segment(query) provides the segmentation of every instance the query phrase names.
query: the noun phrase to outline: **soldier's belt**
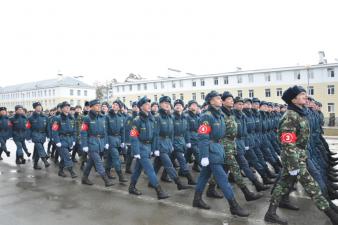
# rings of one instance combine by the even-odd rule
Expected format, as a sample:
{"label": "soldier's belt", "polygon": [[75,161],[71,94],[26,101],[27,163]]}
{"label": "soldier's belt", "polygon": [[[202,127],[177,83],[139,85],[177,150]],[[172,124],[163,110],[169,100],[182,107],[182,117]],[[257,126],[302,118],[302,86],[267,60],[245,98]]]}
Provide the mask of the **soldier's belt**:
{"label": "soldier's belt", "polygon": [[42,130],[33,130],[33,132],[42,133],[48,133],[46,131]]}
{"label": "soldier's belt", "polygon": [[104,138],[104,135],[89,135],[90,137],[103,138]]}
{"label": "soldier's belt", "polygon": [[153,142],[151,141],[140,141],[141,143],[146,144],[151,144]]}
{"label": "soldier's belt", "polygon": [[116,134],[109,134],[109,136],[120,136],[120,134],[118,133],[114,133]]}
{"label": "soldier's belt", "polygon": [[170,136],[168,136],[160,135],[161,138],[170,138]]}
{"label": "soldier's belt", "polygon": [[182,135],[176,135],[173,137],[185,137]]}
{"label": "soldier's belt", "polygon": [[59,135],[62,136],[68,136],[68,137],[73,135],[70,133],[63,133]]}
{"label": "soldier's belt", "polygon": [[211,139],[210,141],[214,143],[221,143],[221,139],[215,140],[217,139]]}

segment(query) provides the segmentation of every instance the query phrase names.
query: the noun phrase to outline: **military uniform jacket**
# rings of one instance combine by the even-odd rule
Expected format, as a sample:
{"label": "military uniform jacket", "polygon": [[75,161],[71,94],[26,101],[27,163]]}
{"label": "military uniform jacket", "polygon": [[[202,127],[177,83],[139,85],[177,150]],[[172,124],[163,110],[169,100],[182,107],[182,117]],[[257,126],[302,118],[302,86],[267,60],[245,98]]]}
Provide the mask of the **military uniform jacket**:
{"label": "military uniform jacket", "polygon": [[221,144],[221,139],[224,138],[226,129],[224,115],[220,109],[216,109],[210,105],[209,107],[201,116],[200,121],[200,125],[198,131],[198,147],[200,151],[201,158],[209,158],[209,162],[213,164],[225,164],[225,158],[224,147],[222,143]]}
{"label": "military uniform jacket", "polygon": [[186,114],[188,123],[189,131],[190,141],[192,145],[197,145],[198,143],[198,129],[200,124],[200,120],[199,115],[194,113],[190,111],[189,110]]}
{"label": "military uniform jacket", "polygon": [[157,136],[155,146],[155,150],[159,150],[161,153],[165,153],[170,154],[173,150],[174,130],[173,118],[171,114],[166,112],[162,109],[159,109],[159,113],[155,116],[156,126],[156,134]]}
{"label": "military uniform jacket", "polygon": [[125,132],[124,121],[123,116],[119,113],[117,113],[112,110],[110,110],[108,114],[106,116],[106,122],[107,130],[109,145],[116,148],[120,147],[121,143],[124,143],[125,141]]}
{"label": "military uniform jacket", "polygon": [[6,116],[0,116],[0,138],[3,142],[4,141],[8,139],[12,136],[12,124],[9,118],[5,115]]}
{"label": "military uniform jacket", "polygon": [[16,141],[24,141],[26,137],[27,133],[26,122],[27,124],[27,119],[25,115],[23,115],[15,114],[14,116],[10,118],[10,120],[12,124],[12,132],[13,140]]}
{"label": "military uniform jacket", "polygon": [[29,117],[27,121],[26,128],[28,128],[27,137],[30,141],[31,138],[33,142],[40,143],[44,143],[46,140],[47,135],[48,131],[48,117],[42,113],[33,112],[33,114]]}
{"label": "military uniform jacket", "polygon": [[55,117],[52,126],[52,137],[56,144],[57,143],[61,143],[61,146],[65,148],[71,148],[76,140],[76,132],[75,119],[70,114],[66,115],[62,113],[61,114]]}
{"label": "military uniform jacket", "polygon": [[173,146],[174,144],[174,150],[180,152],[184,153],[186,149],[186,144],[189,143],[190,143],[190,137],[189,126],[187,118],[183,113],[181,114],[174,112],[173,116],[174,118],[174,141]]}

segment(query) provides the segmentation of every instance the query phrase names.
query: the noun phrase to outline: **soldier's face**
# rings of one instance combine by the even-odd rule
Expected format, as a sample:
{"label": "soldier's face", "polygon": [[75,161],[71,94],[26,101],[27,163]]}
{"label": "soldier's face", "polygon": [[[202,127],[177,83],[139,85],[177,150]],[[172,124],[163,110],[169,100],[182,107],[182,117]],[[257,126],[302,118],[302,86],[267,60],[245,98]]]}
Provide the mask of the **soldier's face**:
{"label": "soldier's face", "polygon": [[35,109],[36,112],[41,112],[42,110],[42,106],[36,106]]}
{"label": "soldier's face", "polygon": [[242,102],[238,102],[234,104],[234,108],[237,110],[242,110],[244,105]]}
{"label": "soldier's face", "polygon": [[170,111],[171,109],[170,103],[168,102],[161,102],[160,105],[161,108],[166,111]]}
{"label": "soldier's face", "polygon": [[216,96],[214,97],[210,100],[210,104],[215,107],[221,107],[222,105],[222,100],[220,96]]}
{"label": "soldier's face", "polygon": [[139,108],[136,106],[135,105],[132,109],[133,112],[139,112]]}
{"label": "soldier's face", "polygon": [[294,104],[303,106],[306,105],[307,101],[307,94],[304,92],[302,92],[296,96],[292,101]]}
{"label": "soldier's face", "polygon": [[119,111],[120,109],[119,105],[117,103],[113,103],[112,108],[114,111]]}
{"label": "soldier's face", "polygon": [[24,110],[21,108],[19,108],[15,113],[19,115],[23,115],[24,114]]}
{"label": "soldier's face", "polygon": [[109,109],[108,109],[107,105],[102,105],[102,107],[101,107],[103,112],[106,112],[104,113],[108,112]]}
{"label": "soldier's face", "polygon": [[176,104],[174,109],[176,109],[174,110],[180,113],[183,112],[183,106],[180,104]]}
{"label": "soldier's face", "polygon": [[223,106],[230,108],[232,108],[234,104],[233,98],[231,97],[226,98],[223,102]]}
{"label": "soldier's face", "polygon": [[260,105],[260,110],[263,111],[267,111],[267,105],[262,105],[261,107]]}
{"label": "soldier's face", "polygon": [[144,103],[141,107],[141,110],[145,112],[150,112],[151,108],[151,106],[150,102],[148,102]]}
{"label": "soldier's face", "polygon": [[0,115],[4,116],[7,115],[7,111],[6,110],[2,110],[1,112],[0,110]]}
{"label": "soldier's face", "polygon": [[158,104],[157,106],[156,104],[152,106],[151,109],[153,112],[157,112],[158,110]]}
{"label": "soldier's face", "polygon": [[96,112],[100,112],[101,110],[101,105],[100,104],[96,104],[92,106],[91,105],[91,109]]}
{"label": "soldier's face", "polygon": [[259,107],[259,103],[253,103],[252,106],[252,108],[257,109],[258,111]]}
{"label": "soldier's face", "polygon": [[194,103],[190,105],[189,110],[195,112],[196,112],[198,107],[196,103]]}
{"label": "soldier's face", "polygon": [[80,113],[81,113],[82,109],[81,108],[77,108],[76,107],[75,112]]}
{"label": "soldier's face", "polygon": [[67,115],[70,111],[70,107],[68,106],[66,106],[61,109],[63,113]]}
{"label": "soldier's face", "polygon": [[243,108],[247,109],[251,109],[252,107],[251,103],[249,102],[245,102],[243,106]]}

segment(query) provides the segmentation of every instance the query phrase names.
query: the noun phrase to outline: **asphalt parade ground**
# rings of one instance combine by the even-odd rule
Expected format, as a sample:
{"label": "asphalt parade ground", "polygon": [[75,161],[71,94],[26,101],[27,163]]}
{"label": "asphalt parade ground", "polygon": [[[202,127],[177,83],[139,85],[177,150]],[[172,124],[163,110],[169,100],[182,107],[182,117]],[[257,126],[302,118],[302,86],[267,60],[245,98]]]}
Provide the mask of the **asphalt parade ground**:
{"label": "asphalt parade ground", "polygon": [[[101,178],[100,178],[93,169],[89,178],[96,184],[92,186],[81,185],[81,172],[77,163],[75,170],[79,177],[71,180],[69,173],[67,178],[62,178],[57,175],[58,166],[51,162],[51,166],[46,169],[41,165],[44,169],[37,171],[33,169],[32,160],[28,160],[25,165],[15,165],[15,143],[10,139],[6,145],[11,152],[10,159],[3,153],[4,160],[0,162],[0,225],[80,225],[182,225],[227,225],[243,225],[247,224],[260,225],[268,224],[263,219],[269,203],[270,195],[270,190],[264,191],[264,198],[251,202],[246,202],[238,187],[233,185],[237,199],[241,206],[249,209],[251,215],[247,218],[234,217],[230,214],[228,204],[224,199],[211,199],[204,196],[204,200],[211,206],[211,210],[203,210],[192,207],[194,189],[178,191],[174,183],[161,183],[162,187],[170,194],[170,198],[163,200],[157,200],[155,190],[147,187],[148,181],[145,175],[141,175],[137,187],[144,194],[140,196],[129,195],[128,190],[129,182],[124,185],[119,184],[117,180],[114,180],[115,186],[106,188]],[[304,192],[303,188],[298,185],[297,191],[291,193],[291,201],[296,202],[300,207],[300,211],[292,211],[281,208],[277,211],[281,217],[288,217],[289,224],[300,225],[327,225],[331,224],[325,215],[317,209],[312,201]],[[338,139],[327,139],[331,150],[338,152]],[[30,153],[34,145],[27,142]],[[253,186],[248,183],[249,188],[253,190]],[[199,175],[193,171],[193,176]],[[186,183],[186,178],[180,178]],[[130,175],[125,175],[129,179]],[[337,200],[333,201],[338,204]]]}

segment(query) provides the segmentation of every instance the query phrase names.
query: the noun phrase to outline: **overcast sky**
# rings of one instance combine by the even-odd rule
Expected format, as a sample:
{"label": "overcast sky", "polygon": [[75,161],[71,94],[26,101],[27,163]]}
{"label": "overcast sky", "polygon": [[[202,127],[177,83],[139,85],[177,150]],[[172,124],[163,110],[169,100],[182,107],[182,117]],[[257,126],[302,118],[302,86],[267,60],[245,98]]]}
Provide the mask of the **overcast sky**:
{"label": "overcast sky", "polygon": [[238,0],[234,1],[192,1],[176,0],[164,1],[156,0],[152,1],[140,0],[131,1],[69,0],[38,0],[0,1],[0,86],[8,85],[56,77],[57,72],[71,76],[85,75],[84,81],[90,82],[110,80],[116,78],[121,81],[131,72],[150,78],[167,74],[167,68],[175,68],[189,73],[200,74],[234,71],[238,66],[247,69],[313,64],[318,63],[318,50],[324,50],[329,62],[333,62],[338,56],[338,35],[337,24],[338,20],[337,5],[332,1],[291,1],[287,0],[277,1]]}

